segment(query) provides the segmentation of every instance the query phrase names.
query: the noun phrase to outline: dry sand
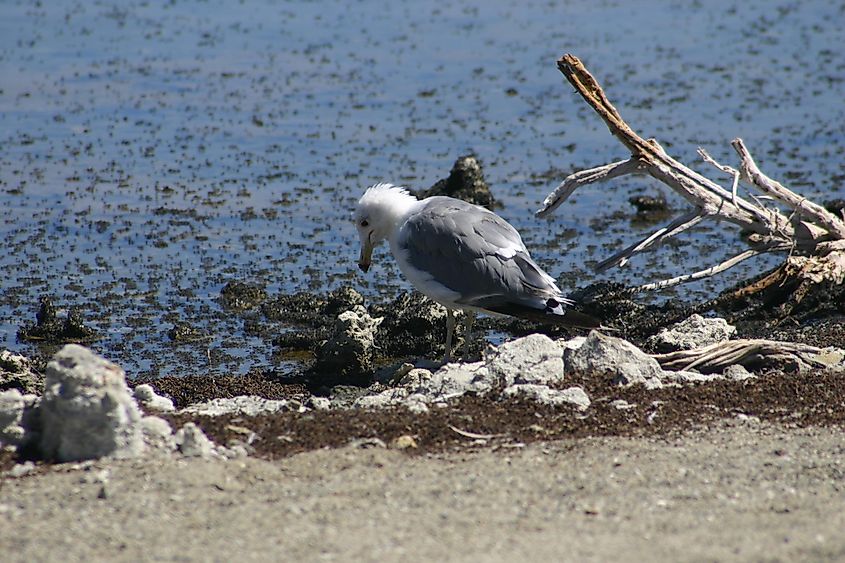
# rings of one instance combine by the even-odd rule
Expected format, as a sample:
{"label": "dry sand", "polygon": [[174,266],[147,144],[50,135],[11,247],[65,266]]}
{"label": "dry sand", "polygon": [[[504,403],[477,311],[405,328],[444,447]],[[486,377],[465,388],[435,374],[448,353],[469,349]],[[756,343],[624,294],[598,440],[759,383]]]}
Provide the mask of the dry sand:
{"label": "dry sand", "polygon": [[571,561],[845,560],[845,436],[839,427],[796,429],[751,421],[721,422],[716,427],[667,437],[583,439],[531,444],[521,448],[469,448],[464,452],[417,456],[394,450],[345,448],[310,452],[271,462],[257,459],[215,460],[156,458],[139,461],[98,461],[83,469],[65,470],[61,466],[17,479],[5,477],[0,482],[0,548],[4,561],[177,560],[360,560]]}

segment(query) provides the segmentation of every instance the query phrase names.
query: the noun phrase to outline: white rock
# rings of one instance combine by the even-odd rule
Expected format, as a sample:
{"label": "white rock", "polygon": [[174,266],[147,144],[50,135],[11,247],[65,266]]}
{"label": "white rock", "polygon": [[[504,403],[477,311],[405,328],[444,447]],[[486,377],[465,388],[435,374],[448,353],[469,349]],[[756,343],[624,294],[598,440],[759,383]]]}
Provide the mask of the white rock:
{"label": "white rock", "polygon": [[47,365],[44,394],[39,407],[42,430],[40,445],[43,456],[60,461],[68,461],[92,459],[110,455],[118,458],[139,456],[144,449],[140,412],[125,381],[125,374],[120,367],[79,345],[70,344],[63,347]]}
{"label": "white rock", "polygon": [[175,435],[175,442],[180,452],[186,457],[195,457],[208,458],[214,455],[215,451],[215,445],[203,432],[196,424],[188,421]]}
{"label": "white rock", "polygon": [[682,350],[688,350],[728,340],[736,333],[736,328],[724,319],[720,318],[707,318],[694,314],[687,319],[668,328],[663,329],[649,339],[649,343],[662,352]]}
{"label": "white rock", "polygon": [[209,416],[218,416],[226,414],[249,416],[296,410],[288,400],[272,400],[252,395],[244,395],[231,398],[217,398],[206,402],[193,404],[181,409],[178,413]]}
{"label": "white rock", "polygon": [[433,373],[427,369],[419,368],[410,369],[399,382],[398,387],[388,389],[377,394],[360,397],[352,404],[357,408],[381,408],[389,406],[403,405],[413,412],[418,413],[428,412],[429,404],[444,402],[471,392],[482,394],[490,390],[493,381],[483,362],[466,363],[448,363]]}
{"label": "white rock", "polygon": [[331,400],[326,397],[321,397],[311,396],[307,401],[306,406],[316,411],[330,410],[331,406]]}
{"label": "white rock", "polygon": [[506,387],[518,383],[545,384],[562,381],[564,377],[563,349],[547,336],[540,334],[532,334],[503,344],[497,348],[490,347],[485,351],[484,358],[485,364],[491,375]]}
{"label": "white rock", "polygon": [[399,387],[355,399],[354,406],[358,408],[379,408],[387,406],[402,405],[416,413],[427,413],[431,406],[445,405],[449,400],[471,393],[482,395],[508,381],[513,389],[506,392],[512,394],[523,393],[533,398],[552,404],[573,403],[582,408],[589,406],[589,399],[580,387],[562,391],[549,388],[544,382],[557,382],[563,379],[563,348],[546,336],[535,334],[504,344],[498,348],[489,347],[485,354],[485,361],[470,363],[449,363],[434,372],[421,368],[403,367]]}
{"label": "white rock", "polygon": [[396,405],[402,402],[408,395],[407,388],[396,388],[388,389],[378,394],[361,396],[354,401],[353,408],[383,408],[389,406]]}
{"label": "white rock", "polygon": [[583,388],[577,386],[573,386],[560,391],[565,401],[576,406],[582,411],[588,409],[591,404],[591,400]]}
{"label": "white rock", "polygon": [[743,366],[740,364],[733,364],[722,370],[722,375],[725,379],[735,381],[743,381],[743,380],[756,378],[757,376],[750,372]]}
{"label": "white rock", "polygon": [[427,399],[424,395],[418,394],[411,394],[403,401],[403,405],[410,411],[415,414],[424,414],[429,412],[429,408]]}
{"label": "white rock", "polygon": [[424,394],[432,401],[441,401],[460,396],[468,392],[474,392],[480,394],[487,392],[493,386],[493,379],[483,361],[472,363],[450,363],[445,365],[432,374],[430,379],[421,378],[421,384],[415,389],[410,389],[411,393]]}
{"label": "white rock", "polygon": [[717,373],[711,374],[704,374],[693,371],[678,371],[664,370],[660,378],[662,383],[667,384],[675,384],[684,385],[682,384],[709,382],[716,380],[724,379],[723,375]]}
{"label": "white rock", "polygon": [[176,410],[171,399],[157,394],[152,386],[148,384],[142,384],[135,387],[133,394],[135,399],[147,409],[162,412],[171,412]]}
{"label": "white rock", "polygon": [[433,374],[430,370],[421,368],[412,368],[405,373],[398,381],[398,385],[406,388],[412,391],[421,388],[432,380]]}
{"label": "white rock", "polygon": [[162,450],[171,451],[176,448],[175,439],[173,435],[173,429],[167,421],[157,416],[145,416],[142,420],[142,428],[145,441],[148,446]]}
{"label": "white rock", "polygon": [[34,416],[35,408],[39,401],[38,397],[34,395],[23,395],[16,389],[0,392],[0,447],[9,446],[19,446],[34,437]]}
{"label": "white rock", "polygon": [[22,477],[29,474],[33,472],[36,468],[35,464],[31,461],[26,461],[26,462],[15,465],[5,474],[13,478],[17,478]]}
{"label": "white rock", "polygon": [[410,394],[406,388],[399,387],[386,390],[377,394],[359,397],[353,404],[353,408],[366,408],[370,409],[381,408],[392,406],[404,406],[412,412],[416,414],[421,414],[429,411],[428,403],[433,401],[436,398],[419,393]]}
{"label": "white rock", "polygon": [[583,389],[576,386],[562,390],[552,389],[546,385],[536,384],[515,384],[504,389],[504,396],[523,396],[540,403],[556,406],[566,404],[570,404],[583,411],[590,407],[591,401]]}
{"label": "white rock", "polygon": [[567,339],[562,338],[555,341],[558,346],[564,350],[576,350],[580,348],[586,340],[586,337],[582,336],[578,336]]}
{"label": "white rock", "polygon": [[579,349],[567,351],[564,357],[567,370],[588,377],[608,378],[615,385],[643,384],[648,388],[660,388],[663,371],[657,361],[632,344],[622,339],[602,334],[593,330]]}

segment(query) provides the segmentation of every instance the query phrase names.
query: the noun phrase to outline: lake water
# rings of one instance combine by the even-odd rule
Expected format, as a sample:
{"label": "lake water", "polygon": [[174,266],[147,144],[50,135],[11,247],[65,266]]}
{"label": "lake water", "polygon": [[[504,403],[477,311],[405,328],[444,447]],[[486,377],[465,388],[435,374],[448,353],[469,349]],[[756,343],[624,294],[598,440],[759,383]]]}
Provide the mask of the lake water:
{"label": "lake water", "polygon": [[[93,347],[135,374],[239,373],[273,365],[271,343],[244,330],[242,318],[224,314],[216,300],[228,280],[262,283],[268,292],[323,291],[350,283],[371,299],[387,299],[408,288],[383,247],[368,276],[356,271],[357,239],[348,214],[365,187],[382,179],[424,189],[446,175],[458,155],[477,154],[504,216],[520,230],[536,258],[570,290],[599,278],[637,284],[712,265],[744,249],[730,225],[706,224],[657,254],[635,258],[627,268],[596,276],[590,266],[655,227],[632,223],[628,196],[665,194],[679,212],[685,203],[649,178],[626,178],[584,189],[547,221],[532,216],[542,199],[567,173],[628,156],[558,72],[554,61],[566,51],[580,56],[631,125],[643,135],[656,137],[672,155],[726,184],[727,179],[700,163],[694,149],[701,145],[724,164],[737,164],[729,140],[742,136],[764,171],[809,197],[825,201],[845,194],[845,4],[819,1],[605,2],[389,2],[26,2],[0,2],[0,228],[3,238],[0,346],[29,355],[34,345],[16,341],[20,324],[33,321],[40,295],[52,295],[60,310],[75,306],[103,336]],[[776,262],[764,256],[722,276],[656,296],[700,299]],[[184,323],[203,334],[200,343],[173,343],[167,331]]]}

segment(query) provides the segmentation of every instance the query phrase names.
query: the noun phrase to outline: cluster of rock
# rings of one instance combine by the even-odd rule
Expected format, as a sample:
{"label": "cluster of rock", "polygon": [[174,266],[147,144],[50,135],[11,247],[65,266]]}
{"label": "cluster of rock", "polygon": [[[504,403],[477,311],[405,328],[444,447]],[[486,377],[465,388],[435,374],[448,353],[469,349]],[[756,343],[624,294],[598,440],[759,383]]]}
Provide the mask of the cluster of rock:
{"label": "cluster of rock", "polygon": [[139,407],[139,402],[149,410],[175,411],[171,400],[158,396],[149,385],[139,385],[133,393],[127,385],[124,371],[117,365],[75,343],[63,347],[47,365],[41,396],[10,389],[0,393],[0,446],[26,449],[37,453],[42,458],[62,462],[87,460],[108,456],[116,458],[136,457],[152,451],[177,451],[187,456],[235,455],[239,453],[213,445],[194,424],[190,423],[175,432],[167,421],[157,416],[145,416]]}
{"label": "cluster of rock", "polygon": [[[450,400],[466,394],[482,395],[496,393],[506,397],[520,396],[550,405],[569,404],[580,410],[588,409],[591,400],[583,388],[565,385],[565,374],[587,377],[592,380],[620,386],[640,385],[653,389],[724,379],[742,380],[756,377],[739,362],[715,372],[705,373],[694,370],[664,369],[656,358],[626,340],[594,331],[587,336],[554,341],[547,336],[535,334],[514,340],[498,347],[488,346],[480,361],[472,363],[451,363],[433,370],[424,365],[405,364],[383,378],[392,385],[387,389],[377,386],[377,391],[357,398],[352,405],[361,408],[376,408],[388,406],[403,406],[415,412],[425,412],[433,405],[444,405]],[[693,315],[684,321],[661,331],[647,342],[650,348],[663,352],[690,350],[725,342],[735,335],[736,329],[721,318],[709,318]],[[372,344],[380,319],[373,319],[362,309],[355,311],[358,318],[354,331],[346,330],[345,337],[356,345],[332,350],[335,357],[347,357],[352,365],[363,363],[354,359],[360,354],[366,354],[366,361],[371,363],[374,352],[367,347]],[[338,326],[344,329],[349,324],[339,322]]]}
{"label": "cluster of rock", "polygon": [[453,399],[469,393],[481,395],[499,391],[506,396],[524,396],[550,404],[571,404],[582,410],[589,407],[590,401],[583,389],[576,387],[560,389],[565,374],[564,349],[546,335],[534,334],[485,350],[482,361],[471,363],[450,363],[435,371],[405,364],[390,378],[396,382],[396,386],[376,394],[359,397],[353,405],[360,408],[373,408],[396,405],[403,405],[415,412],[426,412],[431,405],[442,405]]}
{"label": "cluster of rock", "polygon": [[[26,449],[42,458],[63,462],[105,457],[128,458],[157,452],[176,453],[186,456],[245,456],[255,435],[248,432],[243,441],[226,447],[213,444],[194,423],[187,423],[175,432],[166,419],[143,412],[175,412],[173,402],[156,394],[150,385],[139,385],[131,392],[121,368],[81,346],[73,344],[64,346],[48,364],[41,382],[25,358],[5,352],[0,355],[0,382],[6,385],[0,395],[0,447]],[[651,389],[724,379],[745,379],[755,376],[737,363],[715,374],[663,369],[656,359],[625,340],[594,331],[586,337],[556,340],[537,333],[485,349],[481,361],[432,366],[406,364],[387,372],[380,382],[350,404],[355,408],[403,407],[420,414],[467,394],[517,397],[550,405],[568,405],[580,412],[590,408],[591,400],[584,388],[565,384],[573,376],[617,386],[641,385]],[[373,367],[375,334],[381,322],[359,305],[339,314],[331,342],[332,356],[321,359],[328,364],[355,358],[353,374]],[[270,400],[250,395],[227,399],[216,399],[184,408],[180,413],[198,416],[236,415],[241,416],[345,408],[351,403],[315,396],[304,400]],[[736,331],[722,319],[707,319],[695,316],[657,335],[647,344],[654,349],[677,351],[727,341]],[[824,365],[845,369],[845,351],[837,350]]]}
{"label": "cluster of rock", "polygon": [[26,323],[18,330],[18,338],[22,340],[31,340],[57,342],[91,342],[98,338],[97,332],[84,324],[80,311],[75,309],[68,310],[66,318],[60,318],[57,314],[57,309],[49,296],[41,296],[39,310],[36,315],[36,324]]}
{"label": "cluster of rock", "polygon": [[395,373],[392,379],[398,382],[396,386],[378,393],[358,398],[354,406],[365,408],[402,405],[416,412],[424,412],[432,405],[439,405],[468,393],[482,395],[494,392],[507,397],[522,397],[551,405],[569,404],[582,411],[590,407],[590,399],[582,387],[565,385],[565,379],[574,375],[584,376],[613,385],[627,386],[641,384],[649,389],[722,379],[742,379],[754,376],[740,366],[720,374],[704,374],[693,371],[664,370],[655,359],[625,340],[593,331],[588,336],[556,341],[542,334],[535,334],[513,340],[498,347],[489,346],[478,363],[448,364],[435,371],[406,364]]}

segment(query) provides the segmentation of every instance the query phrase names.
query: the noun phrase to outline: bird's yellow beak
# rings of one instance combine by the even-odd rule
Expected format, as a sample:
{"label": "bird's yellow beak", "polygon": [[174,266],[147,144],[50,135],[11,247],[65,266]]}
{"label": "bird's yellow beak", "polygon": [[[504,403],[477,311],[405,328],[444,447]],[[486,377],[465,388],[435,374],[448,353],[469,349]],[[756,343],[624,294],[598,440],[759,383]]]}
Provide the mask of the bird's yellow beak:
{"label": "bird's yellow beak", "polygon": [[368,237],[364,240],[362,240],[360,253],[358,263],[358,265],[361,271],[366,273],[371,265],[371,258],[373,250],[373,245]]}

